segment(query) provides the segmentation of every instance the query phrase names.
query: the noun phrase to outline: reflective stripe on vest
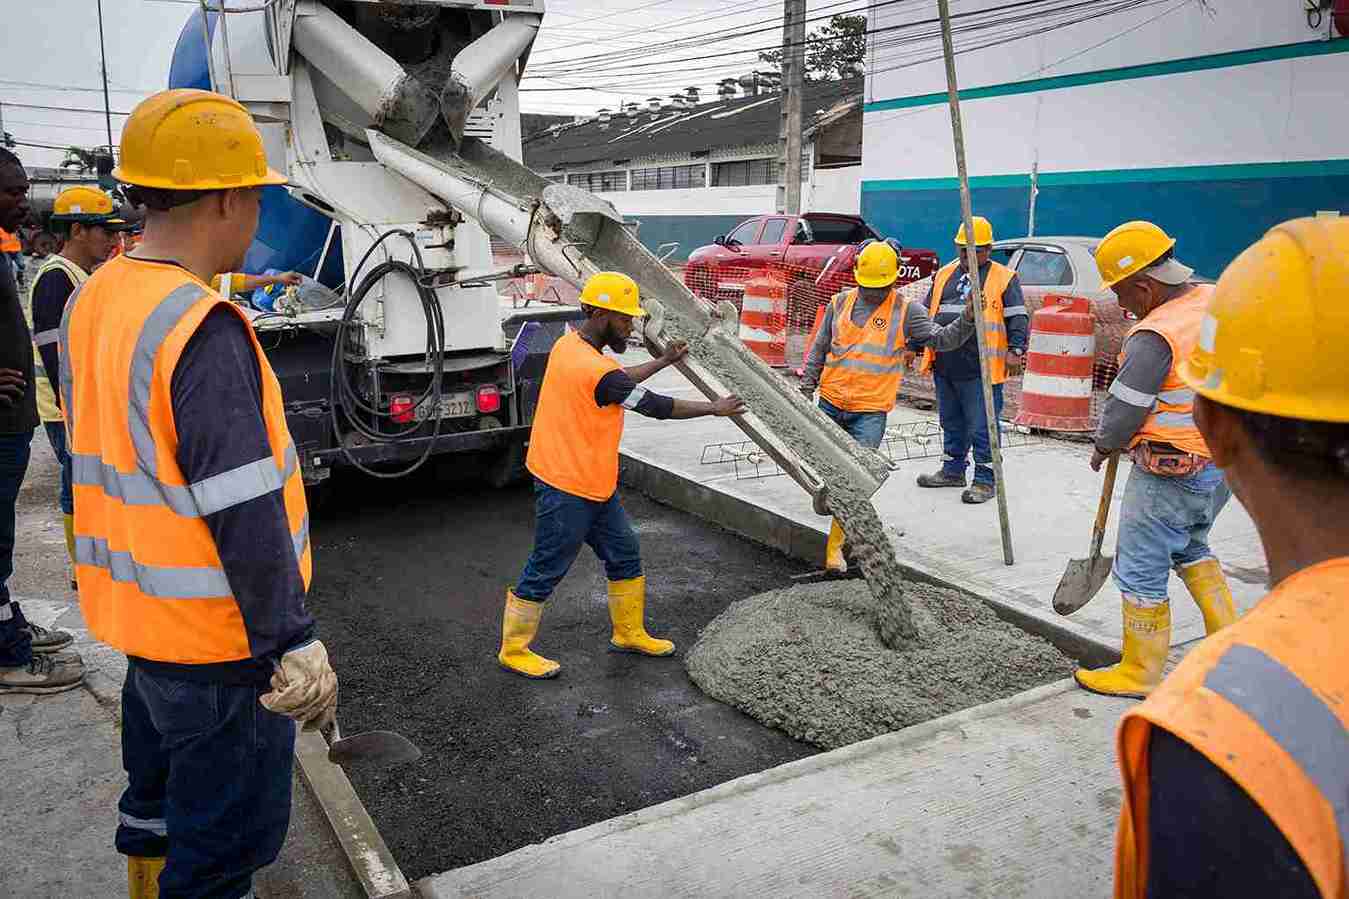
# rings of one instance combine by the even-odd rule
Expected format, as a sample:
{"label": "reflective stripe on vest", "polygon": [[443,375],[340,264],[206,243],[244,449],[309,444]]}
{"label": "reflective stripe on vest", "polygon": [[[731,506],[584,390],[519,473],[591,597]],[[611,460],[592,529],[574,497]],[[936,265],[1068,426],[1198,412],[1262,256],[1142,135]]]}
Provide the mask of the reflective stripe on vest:
{"label": "reflective stripe on vest", "polygon": [[[204,517],[280,490],[287,518],[288,543],[306,588],[312,568],[308,515],[298,457],[287,428],[279,384],[253,332],[240,312],[178,267],[120,257],[104,265],[68,302],[61,330],[62,389],[67,408],[75,503],[75,560],[83,610],[93,635],[132,656],[193,665],[250,658],[248,633]],[[228,308],[244,322],[259,367],[262,408],[271,451],[261,458],[189,484],[177,464],[177,437],[172,415],[171,379],[182,353],[203,319],[217,307]]]}
{"label": "reflective stripe on vest", "polygon": [[40,280],[52,270],[59,270],[68,277],[73,287],[72,294],[89,276],[82,268],[59,254],[52,254],[46,258],[38,268],[30,284],[28,306],[26,311],[35,349],[35,390],[39,416],[45,422],[63,421],[62,407],[57,404],[55,390],[59,382],[50,376],[41,360],[41,349],[58,343],[60,334],[59,327],[36,331],[32,310],[32,301]]}
{"label": "reflective stripe on vest", "polygon": [[1170,444],[1184,451],[1208,457],[1210,452],[1199,431],[1193,417],[1194,392],[1178,376],[1178,365],[1190,355],[1196,344],[1212,288],[1208,285],[1194,285],[1186,293],[1157,307],[1127,332],[1119,360],[1122,368],[1126,357],[1129,337],[1140,331],[1150,331],[1162,337],[1171,349],[1171,366],[1158,393],[1150,402],[1139,402],[1146,396],[1114,381],[1109,390],[1112,395],[1132,405],[1150,408],[1149,414],[1131,440],[1130,449],[1145,440]]}
{"label": "reflective stripe on vest", "polygon": [[1118,734],[1119,756],[1126,788],[1117,843],[1116,896],[1139,899],[1145,896],[1149,864],[1150,772],[1148,762],[1151,728],[1160,727],[1192,746],[1243,789],[1288,840],[1324,896],[1343,897],[1349,889],[1349,787],[1349,672],[1340,660],[1349,636],[1349,557],[1317,564],[1286,579],[1243,618],[1201,643],[1145,702],[1124,714]]}
{"label": "reflective stripe on vest", "polygon": [[561,491],[597,502],[607,501],[617,488],[619,449],[624,423],[624,408],[619,403],[600,407],[595,401],[595,389],[603,375],[621,368],[617,361],[597,350],[573,330],[558,340],[550,353],[536,408],[526,463],[527,469],[543,482]]}
{"label": "reflective stripe on vest", "polygon": [[848,412],[887,412],[893,408],[904,371],[905,331],[908,303],[892,288],[886,298],[871,314],[866,325],[859,326],[853,322],[852,314],[860,291],[853,289],[833,300],[832,335],[819,383],[820,396],[838,408]]}
{"label": "reflective stripe on vest", "polygon": [[[1009,267],[990,261],[988,274],[982,285],[984,301],[985,334],[991,384],[1000,384],[1006,381],[1006,357],[1008,345],[1003,303],[1003,295],[1015,274]],[[958,259],[938,270],[933,280],[929,313],[934,325],[939,314],[962,314],[966,304],[942,303],[942,295],[953,274],[959,270],[960,263]],[[919,366],[920,373],[931,374],[935,363],[936,353],[931,347],[924,349]]]}

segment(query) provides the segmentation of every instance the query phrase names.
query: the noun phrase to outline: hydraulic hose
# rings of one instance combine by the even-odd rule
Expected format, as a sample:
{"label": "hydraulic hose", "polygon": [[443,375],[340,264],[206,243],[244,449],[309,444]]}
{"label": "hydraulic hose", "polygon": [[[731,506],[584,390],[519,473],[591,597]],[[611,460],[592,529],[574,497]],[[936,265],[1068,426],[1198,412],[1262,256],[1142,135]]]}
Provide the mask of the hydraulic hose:
{"label": "hydraulic hose", "polygon": [[[347,461],[362,472],[376,478],[391,479],[405,476],[419,469],[432,454],[442,426],[439,414],[444,366],[444,323],[441,305],[431,284],[432,276],[426,271],[415,236],[403,229],[392,229],[380,235],[365,252],[348,282],[357,284],[354,290],[349,290],[334,340],[330,372],[330,417],[335,439]],[[433,424],[432,434],[419,458],[408,467],[392,472],[381,472],[364,465],[354,457],[343,438],[343,423],[373,443],[395,443],[408,438],[423,427],[423,423],[414,421],[410,426],[391,432],[377,430],[364,419],[391,419],[392,413],[366,402],[357,392],[348,373],[345,348],[361,304],[371,289],[384,278],[392,275],[406,277],[413,282],[425,316],[427,341],[425,353],[432,366],[431,381],[411,406],[413,413],[429,402]],[[406,238],[416,264],[395,260],[387,260],[375,266],[363,277],[359,277],[374,250],[393,235]]]}

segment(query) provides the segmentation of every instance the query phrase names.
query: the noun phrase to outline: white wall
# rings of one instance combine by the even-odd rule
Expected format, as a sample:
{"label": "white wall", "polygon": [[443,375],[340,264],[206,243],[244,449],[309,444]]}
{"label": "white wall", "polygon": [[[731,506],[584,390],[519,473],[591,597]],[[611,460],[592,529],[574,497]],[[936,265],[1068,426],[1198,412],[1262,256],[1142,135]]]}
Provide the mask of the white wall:
{"label": "white wall", "polygon": [[[1038,155],[1040,172],[1141,168],[1343,158],[1349,143],[1349,116],[1343,115],[1345,91],[1349,80],[1349,52],[962,101],[968,163],[972,176],[1028,172]],[[1158,18],[1158,7],[1116,15],[957,57],[957,73],[962,89],[1314,40],[1324,35],[1309,29],[1300,3],[1277,0],[1224,0],[1203,5],[1192,1]],[[864,121],[863,173],[866,180],[951,177],[955,171],[948,109],[942,104],[867,112]],[[901,69],[896,51],[879,48],[870,59],[867,102],[945,91],[944,70],[939,60]],[[871,10],[881,28],[933,14],[932,10],[888,6]],[[968,0],[953,5],[954,13],[993,6],[996,0]]]}
{"label": "white wall", "polygon": [[827,212],[860,214],[860,186],[862,174],[862,165],[856,165],[841,168],[817,169],[812,173],[812,180],[803,193],[803,211]]}
{"label": "white wall", "polygon": [[630,216],[653,215],[738,215],[749,217],[770,213],[774,210],[776,187],[772,185],[753,186],[655,190],[603,193],[598,195],[611,203],[622,213]]}

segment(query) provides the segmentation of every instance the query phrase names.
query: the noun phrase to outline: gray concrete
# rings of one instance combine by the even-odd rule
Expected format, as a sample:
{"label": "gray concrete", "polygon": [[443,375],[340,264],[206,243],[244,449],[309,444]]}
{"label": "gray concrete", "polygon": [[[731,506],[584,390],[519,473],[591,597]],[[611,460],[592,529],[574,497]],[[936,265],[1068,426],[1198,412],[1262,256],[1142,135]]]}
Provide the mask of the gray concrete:
{"label": "gray concrete", "polygon": [[1114,723],[1130,702],[1086,694],[1065,681],[723,784],[718,787],[566,834],[502,857],[425,879],[417,885],[423,897],[668,897],[977,896],[1102,897],[1110,894],[1113,837],[1121,795],[1113,751]]}

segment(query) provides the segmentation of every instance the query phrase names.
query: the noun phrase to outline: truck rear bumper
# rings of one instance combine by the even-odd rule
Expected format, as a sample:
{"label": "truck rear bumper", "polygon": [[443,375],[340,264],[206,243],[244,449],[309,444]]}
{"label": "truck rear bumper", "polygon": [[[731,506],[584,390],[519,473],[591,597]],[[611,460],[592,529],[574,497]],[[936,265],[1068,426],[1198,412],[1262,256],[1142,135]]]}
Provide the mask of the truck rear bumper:
{"label": "truck rear bumper", "polygon": [[514,443],[524,443],[530,434],[530,426],[518,426],[440,435],[436,437],[421,437],[385,443],[350,446],[345,452],[337,447],[315,452],[310,461],[315,469],[338,467],[348,464],[351,458],[364,465],[405,461],[418,458],[425,452],[428,442],[434,441],[432,455],[489,451],[503,449]]}

